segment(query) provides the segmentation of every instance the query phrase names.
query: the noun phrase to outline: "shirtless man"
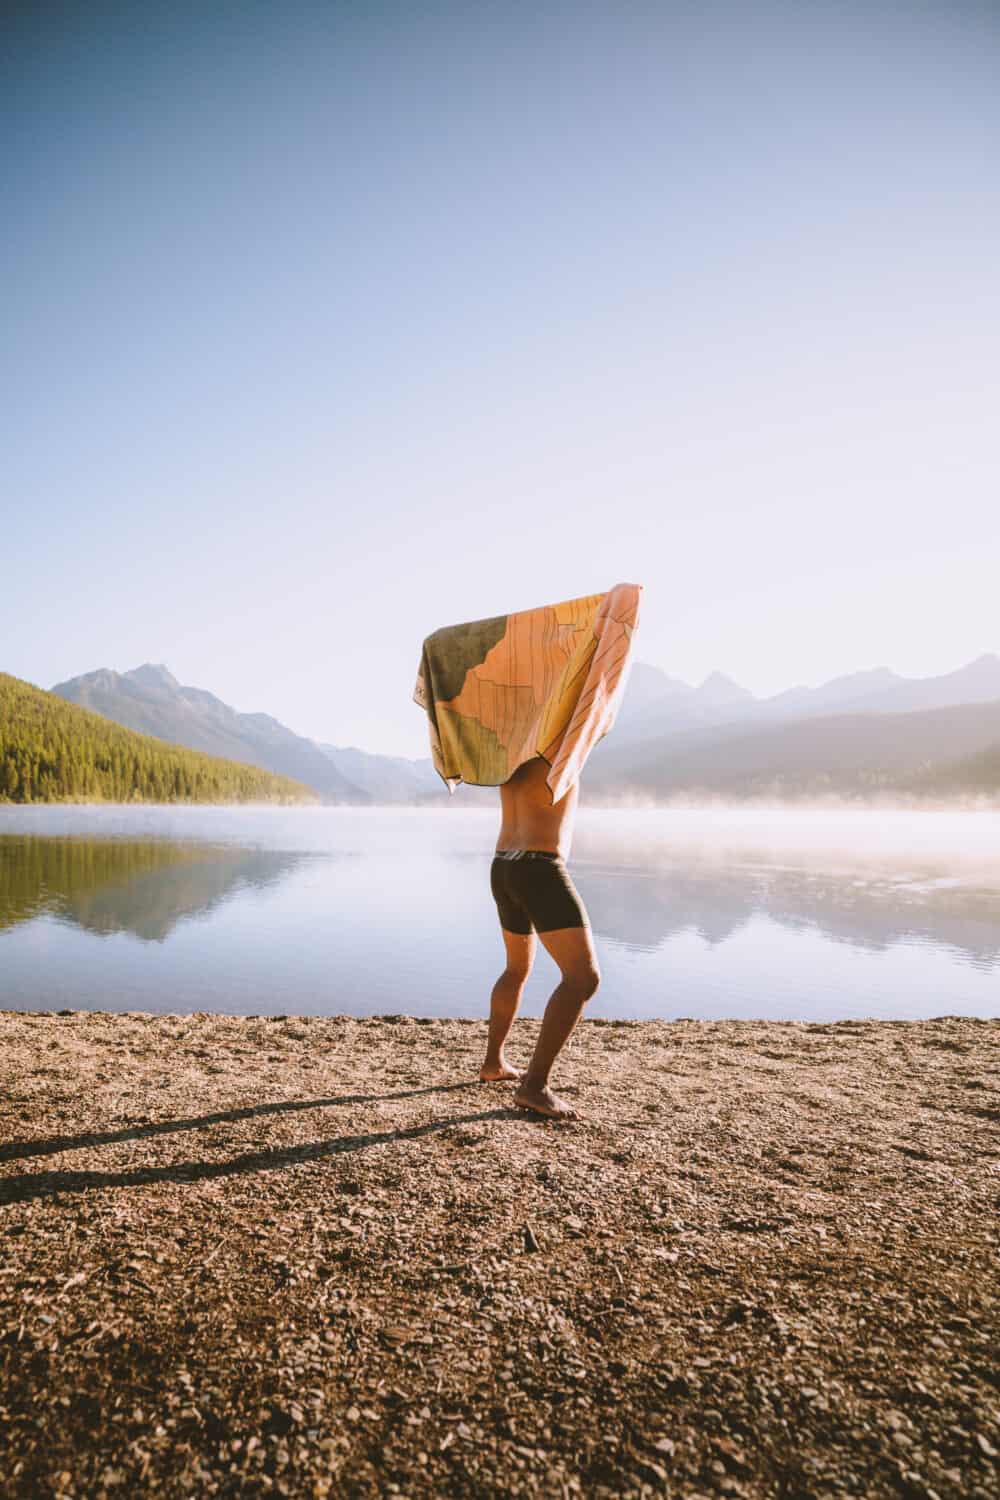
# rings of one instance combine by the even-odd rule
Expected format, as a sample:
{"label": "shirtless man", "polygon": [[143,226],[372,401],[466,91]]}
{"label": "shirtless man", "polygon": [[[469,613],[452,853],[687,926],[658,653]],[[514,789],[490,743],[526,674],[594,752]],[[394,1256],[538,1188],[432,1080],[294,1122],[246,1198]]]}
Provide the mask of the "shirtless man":
{"label": "shirtless man", "polygon": [[[502,821],[491,872],[491,888],[497,905],[506,953],[506,967],[493,988],[486,1058],[480,1073],[481,1081],[517,1080],[514,1103],[556,1120],[575,1118],[575,1112],[549,1088],[550,1070],[577,1023],[587,1000],[596,992],[600,979],[588,916],[566,868],[579,789],[576,782],[558,803],[553,803],[547,781],[549,763],[538,757],[525,764],[500,788]],[[523,1076],[505,1060],[504,1050],[536,952],[537,937],[558,965],[562,978],[547,1004],[533,1056]]]}

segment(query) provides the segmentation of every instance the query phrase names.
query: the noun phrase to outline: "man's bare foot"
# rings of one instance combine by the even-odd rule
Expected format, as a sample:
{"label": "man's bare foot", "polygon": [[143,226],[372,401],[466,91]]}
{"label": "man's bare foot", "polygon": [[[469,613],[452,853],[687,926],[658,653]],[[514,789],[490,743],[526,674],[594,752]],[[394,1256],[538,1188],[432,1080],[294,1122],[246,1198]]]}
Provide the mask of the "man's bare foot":
{"label": "man's bare foot", "polygon": [[505,1081],[519,1081],[522,1076],[521,1071],[502,1061],[499,1065],[484,1064],[480,1072],[480,1081],[484,1082]]}
{"label": "man's bare foot", "polygon": [[539,1086],[522,1083],[515,1093],[513,1102],[519,1107],[531,1110],[548,1118],[572,1120],[578,1118],[577,1113],[563,1099],[558,1096],[547,1086]]}

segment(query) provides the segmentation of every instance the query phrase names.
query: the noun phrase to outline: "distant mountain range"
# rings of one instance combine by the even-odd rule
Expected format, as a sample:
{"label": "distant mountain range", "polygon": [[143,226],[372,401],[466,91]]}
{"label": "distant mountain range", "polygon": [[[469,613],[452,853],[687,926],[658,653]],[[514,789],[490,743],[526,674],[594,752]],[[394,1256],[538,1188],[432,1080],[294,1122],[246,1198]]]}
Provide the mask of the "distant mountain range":
{"label": "distant mountain range", "polygon": [[363,805],[375,802],[412,803],[446,791],[431,762],[371,754],[357,749],[323,745],[297,734],[266,713],[240,713],[203,688],[183,686],[163,664],[145,664],[122,674],[105,668],[55,685],[52,692],[65,700],[97,712],[132,730],[292,778],[313,789],[326,803]]}
{"label": "distant mountain range", "polygon": [[320,743],[319,748],[330,760],[342,776],[358,789],[366,801],[377,803],[409,804],[449,796],[447,789],[435,770],[431,759],[409,759],[366,752],[353,747],[341,747]]}
{"label": "distant mountain range", "polygon": [[732,724],[771,724],[841,712],[896,713],[1000,700],[1000,655],[985,654],[954,672],[936,677],[909,680],[883,667],[834,678],[816,688],[797,686],[761,700],[719,672],[714,672],[697,687],[691,687],[648,665],[637,662],[614,730],[613,743],[642,739],[649,744],[666,735],[693,728]]}
{"label": "distant mountain range", "polygon": [[213,755],[248,764],[301,781],[329,802],[363,802],[371,800],[339,771],[333,761],[310,740],[300,737],[265,713],[239,713],[206,690],[181,685],[164,665],[146,664],[121,674],[104,668],[53,686],[52,692],[68,701],[97,712],[130,729]]}
{"label": "distant mountain range", "polygon": [[[884,667],[836,677],[813,689],[799,685],[762,700],[718,671],[694,687],[646,663],[635,663],[614,731],[593,750],[585,779],[589,801],[765,798],[781,800],[836,796],[865,800],[900,795],[917,799],[970,793],[1000,797],[1000,655],[986,654],[951,673],[909,680]],[[239,713],[206,690],[182,686],[164,665],[147,664],[122,674],[104,669],[56,685],[52,692],[131,729],[292,778],[313,789],[326,802],[351,804],[444,802],[448,795],[429,758],[409,759],[320,743],[298,735],[265,713]]]}
{"label": "distant mountain range", "polygon": [[916,799],[963,794],[1000,796],[1000,655],[986,654],[951,673],[923,679],[906,679],[884,667],[834,678],[814,689],[799,686],[761,700],[718,672],[693,688],[638,662],[614,731],[592,754],[587,777],[588,794],[597,800],[800,799],[821,797],[888,798],[894,795]]}
{"label": "distant mountain range", "polygon": [[8,674],[0,673],[0,802],[26,803],[45,802],[196,802],[203,803],[252,802],[301,803],[316,802],[316,794],[305,784],[238,760],[230,760],[130,729],[108,717]]}

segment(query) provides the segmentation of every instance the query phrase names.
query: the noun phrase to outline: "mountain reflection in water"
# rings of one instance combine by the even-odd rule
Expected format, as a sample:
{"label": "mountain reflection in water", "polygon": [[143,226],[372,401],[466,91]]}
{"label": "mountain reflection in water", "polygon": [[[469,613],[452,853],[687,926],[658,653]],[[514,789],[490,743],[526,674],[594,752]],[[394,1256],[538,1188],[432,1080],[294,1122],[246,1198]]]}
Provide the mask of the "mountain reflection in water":
{"label": "mountain reflection in water", "polygon": [[[483,1015],[503,953],[487,874],[497,827],[493,811],[47,808],[0,810],[0,1009],[216,1010],[233,1013]],[[582,815],[571,865],[595,928],[604,981],[588,1012],[595,1016],[741,1016],[809,1020],[864,1015],[997,1014],[996,972],[1000,967],[1000,861],[997,820],[893,825],[889,819],[719,819],[657,813],[621,816],[601,812]],[[541,953],[525,992],[525,1014],[539,1014],[552,987],[554,967]]]}
{"label": "mountain reflection in water", "polygon": [[577,881],[585,890],[597,935],[635,949],[656,950],[678,933],[692,931],[710,945],[722,944],[759,915],[791,930],[813,929],[834,941],[876,951],[885,951],[900,941],[925,941],[945,946],[977,963],[990,966],[1000,962],[1000,895],[991,889],[940,887],[918,892],[911,882],[829,875],[794,869],[754,868],[722,870],[716,867],[648,872],[580,866]]}
{"label": "mountain reflection in water", "polygon": [[164,942],[181,920],[203,916],[246,889],[272,886],[310,858],[309,854],[157,841],[0,837],[0,930],[47,915],[98,935],[126,932],[146,941]]}

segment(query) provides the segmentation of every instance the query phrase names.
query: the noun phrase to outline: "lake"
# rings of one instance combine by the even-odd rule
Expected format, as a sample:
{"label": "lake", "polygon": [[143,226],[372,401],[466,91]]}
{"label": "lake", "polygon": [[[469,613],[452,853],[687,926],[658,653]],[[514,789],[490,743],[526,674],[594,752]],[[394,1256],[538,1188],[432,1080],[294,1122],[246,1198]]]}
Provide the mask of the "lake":
{"label": "lake", "polygon": [[[499,818],[493,809],[406,809],[58,806],[0,807],[0,1008],[256,1014],[482,1016],[503,955],[487,877]],[[606,1018],[736,1017],[805,1020],[1000,1015],[1000,813],[727,809],[583,810],[580,815],[570,868],[592,917],[604,979],[587,1013]],[[555,981],[555,967],[541,950],[525,996],[524,1013],[538,1016]]]}

